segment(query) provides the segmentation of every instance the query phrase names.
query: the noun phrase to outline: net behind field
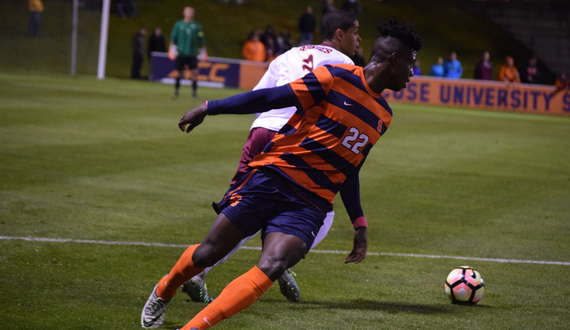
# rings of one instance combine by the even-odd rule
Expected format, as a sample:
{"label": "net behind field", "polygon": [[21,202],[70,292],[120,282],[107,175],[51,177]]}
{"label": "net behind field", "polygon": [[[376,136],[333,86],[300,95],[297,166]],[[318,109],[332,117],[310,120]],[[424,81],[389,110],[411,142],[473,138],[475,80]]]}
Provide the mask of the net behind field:
{"label": "net behind field", "polygon": [[[46,73],[69,74],[71,70],[72,36],[73,0],[43,0],[44,9],[40,16],[39,31],[37,36],[29,35],[28,26],[30,15],[28,8],[28,1],[16,0],[1,0],[0,5],[0,52],[2,60],[0,62],[0,71],[9,72],[32,73]],[[78,18],[77,57],[76,74],[96,74],[98,55],[100,30],[91,28],[95,26],[100,26],[101,16],[100,2],[94,1],[81,1],[79,5]]]}

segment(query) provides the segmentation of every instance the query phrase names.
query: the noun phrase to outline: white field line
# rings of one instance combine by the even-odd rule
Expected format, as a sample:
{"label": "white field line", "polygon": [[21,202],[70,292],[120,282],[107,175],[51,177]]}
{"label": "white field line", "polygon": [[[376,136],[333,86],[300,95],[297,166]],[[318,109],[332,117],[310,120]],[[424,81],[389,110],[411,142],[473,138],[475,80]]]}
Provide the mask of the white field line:
{"label": "white field line", "polygon": [[[485,258],[454,256],[432,255],[412,254],[381,252],[367,252],[367,256],[392,256],[418,258],[449,259],[472,261],[481,261],[505,263],[532,264],[559,265],[570,266],[570,262],[556,261],[519,260],[519,259]],[[92,240],[70,239],[36,238],[38,237],[22,237],[0,236],[0,240],[20,240],[36,242],[74,243],[109,245],[141,246],[162,247],[187,248],[190,245],[157,243],[137,242],[128,242],[112,241]],[[325,250],[311,250],[311,253],[334,254],[347,254],[351,251]],[[241,249],[256,250],[261,250],[261,247],[254,247],[242,246]]]}

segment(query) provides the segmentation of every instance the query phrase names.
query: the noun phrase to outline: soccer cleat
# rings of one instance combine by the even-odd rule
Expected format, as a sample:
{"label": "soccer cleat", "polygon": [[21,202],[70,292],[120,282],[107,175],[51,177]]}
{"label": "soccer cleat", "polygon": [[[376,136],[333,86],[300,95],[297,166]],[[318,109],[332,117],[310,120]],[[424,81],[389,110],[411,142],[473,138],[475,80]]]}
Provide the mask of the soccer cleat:
{"label": "soccer cleat", "polygon": [[278,279],[279,284],[281,293],[291,302],[298,302],[300,297],[300,291],[299,287],[294,278],[295,274],[288,268]]}
{"label": "soccer cleat", "polygon": [[198,302],[202,302],[209,303],[213,301],[213,299],[208,292],[206,285],[203,279],[198,275],[184,283],[182,287],[182,291],[186,293],[193,301]]}
{"label": "soccer cleat", "polygon": [[156,293],[158,283],[153,290],[146,303],[143,309],[141,316],[141,326],[144,328],[158,328],[163,324],[165,316],[165,310],[167,305],[169,301],[162,300]]}

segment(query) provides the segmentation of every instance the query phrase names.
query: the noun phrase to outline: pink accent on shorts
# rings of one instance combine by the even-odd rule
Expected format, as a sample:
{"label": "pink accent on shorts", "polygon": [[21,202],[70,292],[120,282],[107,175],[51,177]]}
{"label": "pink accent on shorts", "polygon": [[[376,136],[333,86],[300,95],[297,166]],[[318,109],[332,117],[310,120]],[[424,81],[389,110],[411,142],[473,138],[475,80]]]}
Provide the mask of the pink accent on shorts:
{"label": "pink accent on shorts", "polygon": [[254,157],[260,154],[268,143],[272,140],[276,133],[277,132],[261,127],[257,127],[250,130],[247,140],[243,148],[241,157],[237,171],[232,180],[230,184],[234,184],[241,176],[247,172],[249,168],[248,165]]}

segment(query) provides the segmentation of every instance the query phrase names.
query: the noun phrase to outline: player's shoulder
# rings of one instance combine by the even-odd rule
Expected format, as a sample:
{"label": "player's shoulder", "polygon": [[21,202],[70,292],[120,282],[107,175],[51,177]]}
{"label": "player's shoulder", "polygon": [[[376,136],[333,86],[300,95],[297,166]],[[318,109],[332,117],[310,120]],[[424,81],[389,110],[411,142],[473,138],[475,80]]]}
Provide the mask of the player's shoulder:
{"label": "player's shoulder", "polygon": [[342,75],[347,74],[361,75],[362,73],[362,67],[354,65],[355,64],[348,64],[344,63],[336,64],[332,63],[334,64],[327,64],[323,65],[321,70],[327,70],[334,76]]}
{"label": "player's shoulder", "polygon": [[316,77],[321,81],[337,81],[338,83],[355,85],[364,90],[366,90],[362,83],[363,78],[364,76],[362,67],[349,64],[328,64],[317,68],[313,71]]}
{"label": "player's shoulder", "polygon": [[342,63],[338,63],[340,64],[328,64],[328,66],[333,67],[335,67],[351,71],[358,71],[362,69],[362,67],[354,65],[355,64]]}
{"label": "player's shoulder", "polygon": [[298,46],[293,48],[300,52],[308,52],[320,54],[325,55],[341,55],[347,57],[347,56],[333,47],[326,45],[322,44],[316,45],[312,44],[308,44],[306,45]]}
{"label": "player's shoulder", "polygon": [[295,47],[298,51],[302,52],[302,51],[319,53],[326,54],[330,54],[334,52],[335,50],[334,48],[323,45],[319,45],[307,44],[308,45],[304,45],[296,47]]}
{"label": "player's shoulder", "polygon": [[315,64],[318,66],[329,64],[355,64],[348,56],[332,47],[322,45],[318,45],[318,46],[310,51],[313,55]]}
{"label": "player's shoulder", "polygon": [[176,27],[180,27],[184,25],[185,25],[185,21],[183,20],[179,20],[175,22],[174,25],[175,29]]}

